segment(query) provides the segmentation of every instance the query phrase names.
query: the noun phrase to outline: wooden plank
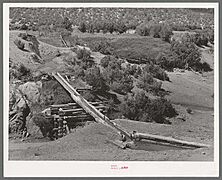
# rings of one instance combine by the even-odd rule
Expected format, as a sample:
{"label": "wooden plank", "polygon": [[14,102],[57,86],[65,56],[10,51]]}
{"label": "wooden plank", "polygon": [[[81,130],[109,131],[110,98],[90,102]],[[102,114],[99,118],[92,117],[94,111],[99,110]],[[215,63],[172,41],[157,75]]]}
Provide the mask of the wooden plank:
{"label": "wooden plank", "polygon": [[[66,104],[62,104],[50,105],[49,107],[57,108],[62,107],[76,106],[80,107],[82,106],[80,106],[76,103],[68,103]],[[101,101],[99,102],[88,102],[91,104],[95,106],[99,105],[103,105],[106,106],[103,104],[107,103],[107,101],[103,101],[105,102]]]}
{"label": "wooden plank", "polygon": [[[61,112],[65,112],[63,113],[70,112],[85,112],[84,109],[80,108],[76,109],[71,109],[63,110],[63,109],[59,111]],[[99,106],[95,109],[100,109],[107,108],[105,106]]]}

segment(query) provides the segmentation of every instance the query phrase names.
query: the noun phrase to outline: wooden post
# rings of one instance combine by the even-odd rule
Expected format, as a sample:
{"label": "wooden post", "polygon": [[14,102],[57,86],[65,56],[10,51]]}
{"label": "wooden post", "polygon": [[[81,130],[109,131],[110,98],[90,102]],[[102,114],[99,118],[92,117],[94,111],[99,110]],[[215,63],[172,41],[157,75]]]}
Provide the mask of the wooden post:
{"label": "wooden post", "polygon": [[54,135],[55,139],[58,139],[58,122],[56,117],[55,116],[53,117],[54,121],[54,129],[53,127]]}

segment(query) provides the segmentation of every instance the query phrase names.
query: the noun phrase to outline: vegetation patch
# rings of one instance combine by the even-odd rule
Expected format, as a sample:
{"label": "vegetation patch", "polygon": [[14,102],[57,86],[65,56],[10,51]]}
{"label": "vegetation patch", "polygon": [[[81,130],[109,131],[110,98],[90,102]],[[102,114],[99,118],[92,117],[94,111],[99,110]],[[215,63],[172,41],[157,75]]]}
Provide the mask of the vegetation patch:
{"label": "vegetation patch", "polygon": [[113,55],[119,58],[121,58],[129,60],[133,59],[138,61],[139,64],[143,59],[143,62],[149,62],[154,61],[154,60],[160,52],[165,52],[165,53],[169,52],[170,48],[170,44],[163,41],[159,39],[156,39],[151,37],[147,37],[145,38],[125,38],[117,39],[114,41],[112,41],[111,45],[113,48]]}
{"label": "vegetation patch", "polygon": [[168,100],[161,98],[154,99],[150,99],[144,92],[138,92],[138,93],[131,95],[126,96],[124,100],[121,104],[120,106],[120,110],[123,114],[126,117],[133,120],[147,122],[167,123],[171,123],[165,118],[167,117],[171,118],[177,115],[176,111]]}
{"label": "vegetation patch", "polygon": [[201,62],[201,54],[197,46],[192,42],[188,41],[184,41],[178,42],[179,41],[175,41],[171,43],[171,48],[169,53],[163,54],[165,53],[160,53],[156,59],[156,64],[160,65],[163,69],[165,69],[172,72],[173,68],[187,69],[189,70],[190,68],[194,70],[195,71],[210,71],[212,70],[209,65],[209,64]]}

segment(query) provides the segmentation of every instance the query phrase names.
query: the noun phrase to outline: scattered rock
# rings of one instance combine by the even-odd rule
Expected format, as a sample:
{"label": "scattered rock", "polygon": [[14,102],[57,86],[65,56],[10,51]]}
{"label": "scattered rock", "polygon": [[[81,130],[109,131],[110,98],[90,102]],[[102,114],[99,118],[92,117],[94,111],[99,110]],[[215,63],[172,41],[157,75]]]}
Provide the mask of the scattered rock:
{"label": "scattered rock", "polygon": [[186,109],[187,113],[192,114],[193,113],[192,109],[188,108]]}
{"label": "scattered rock", "polygon": [[40,154],[38,153],[34,153],[34,156],[40,156]]}

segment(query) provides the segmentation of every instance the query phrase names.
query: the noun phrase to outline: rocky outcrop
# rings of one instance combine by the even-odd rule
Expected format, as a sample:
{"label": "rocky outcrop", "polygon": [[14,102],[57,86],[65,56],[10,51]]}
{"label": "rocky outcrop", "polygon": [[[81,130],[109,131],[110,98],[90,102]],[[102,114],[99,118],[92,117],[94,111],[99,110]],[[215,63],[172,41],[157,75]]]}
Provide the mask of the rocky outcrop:
{"label": "rocky outcrop", "polygon": [[20,133],[25,130],[26,131],[30,133],[28,134],[32,134],[34,132],[33,128],[35,131],[39,131],[39,127],[34,124],[36,123],[32,123],[31,112],[31,108],[32,104],[35,104],[39,102],[40,96],[40,91],[42,87],[42,83],[39,81],[37,82],[27,82],[24,84],[19,85],[18,83],[12,83],[10,86],[10,98],[9,102],[10,106],[9,118],[10,116],[9,125],[9,131],[15,133]]}

